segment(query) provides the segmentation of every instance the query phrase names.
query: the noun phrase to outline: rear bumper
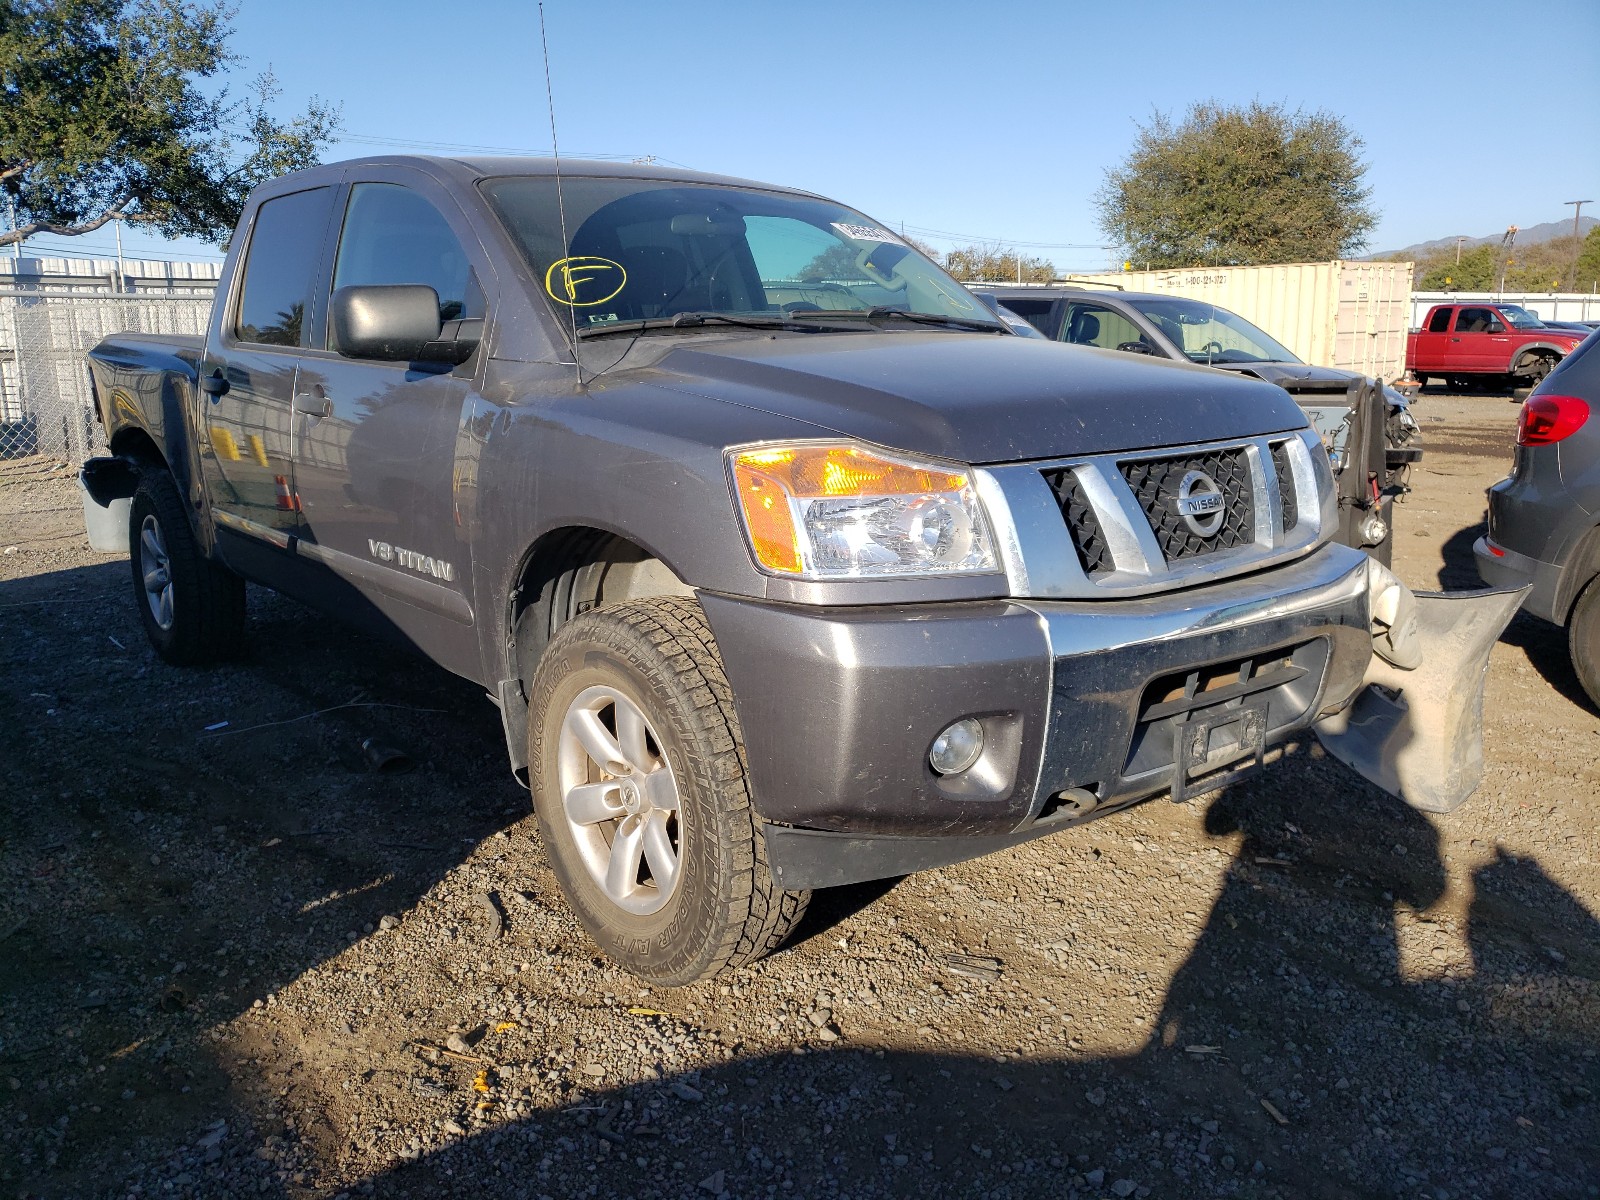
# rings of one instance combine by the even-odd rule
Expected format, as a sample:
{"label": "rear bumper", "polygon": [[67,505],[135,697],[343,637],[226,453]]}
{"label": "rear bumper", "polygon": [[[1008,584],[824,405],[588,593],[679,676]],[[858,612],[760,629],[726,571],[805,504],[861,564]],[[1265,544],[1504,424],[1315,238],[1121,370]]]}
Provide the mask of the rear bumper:
{"label": "rear bumper", "polygon": [[[790,887],[825,886],[957,861],[1095,816],[1173,787],[1179,726],[1249,703],[1260,711],[1267,745],[1287,737],[1355,696],[1371,655],[1366,557],[1344,546],[1328,545],[1299,562],[1248,577],[1174,594],[1101,602],[1002,601],[880,609],[798,609],[705,594],[700,597],[723,654],[742,726],[757,810],[768,825],[768,854],[781,883]],[[978,766],[960,776],[938,776],[928,764],[929,747],[942,728],[967,716],[983,723],[987,746]]]}
{"label": "rear bumper", "polygon": [[1545,619],[1561,623],[1560,618],[1555,615],[1556,598],[1561,576],[1561,567],[1522,554],[1493,542],[1486,536],[1477,539],[1473,547],[1478,573],[1487,585],[1497,588],[1513,588],[1533,584],[1523,606],[1526,610]]}

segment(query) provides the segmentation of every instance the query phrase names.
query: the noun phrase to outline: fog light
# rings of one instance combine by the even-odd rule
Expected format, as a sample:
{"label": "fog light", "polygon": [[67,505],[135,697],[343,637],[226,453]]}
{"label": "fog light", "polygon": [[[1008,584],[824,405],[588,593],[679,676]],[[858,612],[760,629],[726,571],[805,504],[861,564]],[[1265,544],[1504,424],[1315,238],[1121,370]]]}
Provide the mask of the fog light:
{"label": "fog light", "polygon": [[940,733],[931,746],[929,756],[930,766],[941,775],[951,775],[967,770],[977,762],[983,751],[984,741],[982,726],[976,719],[966,718],[952,724]]}
{"label": "fog light", "polygon": [[1386,522],[1377,511],[1373,509],[1361,520],[1358,531],[1364,545],[1378,545],[1387,537],[1389,530]]}

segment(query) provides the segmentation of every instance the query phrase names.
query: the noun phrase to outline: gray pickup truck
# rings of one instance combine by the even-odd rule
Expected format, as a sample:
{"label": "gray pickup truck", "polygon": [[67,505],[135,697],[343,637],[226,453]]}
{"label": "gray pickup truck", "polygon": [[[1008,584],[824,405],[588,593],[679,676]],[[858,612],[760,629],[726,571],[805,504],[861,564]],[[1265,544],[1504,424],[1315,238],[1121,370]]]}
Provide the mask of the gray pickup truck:
{"label": "gray pickup truck", "polygon": [[127,528],[135,598],[151,643],[168,662],[196,665],[238,651],[249,579],[398,641],[484,687],[501,711],[512,767],[530,786],[545,846],[570,903],[605,952],[643,978],[676,985],[754,960],[781,943],[814,889],[951,863],[1110,813],[1161,792],[1179,799],[1218,787],[1314,722],[1334,753],[1422,808],[1451,808],[1475,786],[1482,759],[1478,710],[1487,651],[1519,597],[1416,598],[1368,556],[1334,542],[1336,501],[1324,448],[1284,390],[1202,368],[1015,337],[982,303],[876,221],[813,194],[688,172],[593,163],[389,157],[322,166],[262,186],[245,206],[204,338],[116,335],[94,349],[89,364],[111,455],[84,468],[87,517]]}

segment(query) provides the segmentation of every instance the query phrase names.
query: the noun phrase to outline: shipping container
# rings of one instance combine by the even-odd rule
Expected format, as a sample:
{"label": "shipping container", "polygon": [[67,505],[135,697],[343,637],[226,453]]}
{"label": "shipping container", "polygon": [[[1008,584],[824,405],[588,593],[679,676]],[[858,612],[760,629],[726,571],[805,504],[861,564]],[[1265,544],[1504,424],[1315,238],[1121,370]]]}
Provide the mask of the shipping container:
{"label": "shipping container", "polygon": [[1406,337],[1410,324],[1413,263],[1338,261],[1333,262],[1239,267],[1192,268],[1162,271],[1132,271],[1072,276],[1070,282],[1088,281],[1116,285],[1126,290],[1171,294],[1212,302],[1251,321],[1310,364],[1354,370],[1387,382],[1399,378],[1405,371]]}

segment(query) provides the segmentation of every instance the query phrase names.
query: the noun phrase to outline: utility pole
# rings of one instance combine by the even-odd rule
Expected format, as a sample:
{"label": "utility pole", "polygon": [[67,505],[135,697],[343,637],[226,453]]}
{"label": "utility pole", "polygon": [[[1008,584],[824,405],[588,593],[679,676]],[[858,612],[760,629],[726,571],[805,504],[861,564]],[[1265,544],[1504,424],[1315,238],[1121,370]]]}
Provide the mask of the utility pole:
{"label": "utility pole", "polygon": [[[15,232],[18,227],[14,197],[8,197],[10,229]],[[14,261],[20,263],[22,248],[22,244],[20,240],[12,243]]]}
{"label": "utility pole", "polygon": [[1563,203],[1575,207],[1573,231],[1574,243],[1571,273],[1573,291],[1577,289],[1577,267],[1581,246],[1581,242],[1579,238],[1581,209],[1583,205],[1593,203],[1593,200],[1576,200]]}
{"label": "utility pole", "polygon": [[113,220],[115,236],[117,260],[117,291],[121,293],[127,291],[125,267],[123,254],[120,218]]}
{"label": "utility pole", "polygon": [[1456,256],[1455,263],[1459,267],[1461,259],[1462,245],[1467,238],[1464,236],[1459,236],[1455,239],[1456,243]]}

